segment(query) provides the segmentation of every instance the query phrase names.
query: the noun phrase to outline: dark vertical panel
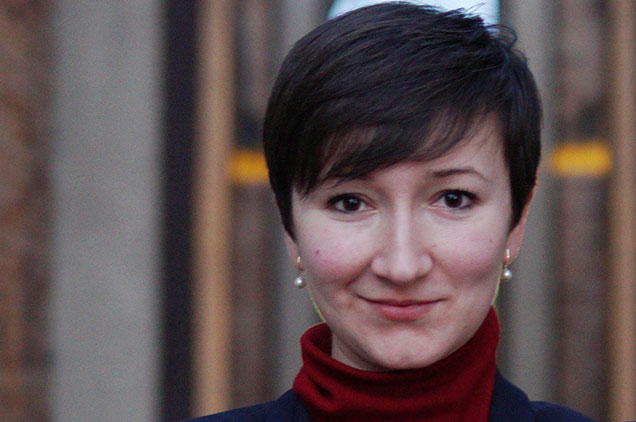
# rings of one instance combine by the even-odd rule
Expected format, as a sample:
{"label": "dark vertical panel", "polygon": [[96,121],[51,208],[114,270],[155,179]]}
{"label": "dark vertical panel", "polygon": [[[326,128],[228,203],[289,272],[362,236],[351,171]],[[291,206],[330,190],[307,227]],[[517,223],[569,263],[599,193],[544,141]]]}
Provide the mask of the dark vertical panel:
{"label": "dark vertical panel", "polygon": [[165,3],[165,73],[164,122],[165,126],[164,173],[163,187],[164,191],[163,258],[163,347],[162,410],[163,420],[172,421],[190,417],[192,402],[192,270],[191,254],[192,248],[191,221],[193,178],[193,155],[195,124],[195,78],[196,0],[170,0]]}
{"label": "dark vertical panel", "polygon": [[271,204],[271,194],[263,183],[253,185],[234,185],[232,194],[234,206],[233,215],[236,222],[233,227],[232,250],[233,321],[232,326],[233,351],[232,380],[232,407],[246,406],[275,398],[268,390],[268,379],[269,375],[268,358],[269,342],[276,336],[275,329],[269,322],[268,312],[271,299],[271,251],[266,243],[270,219],[266,204]]}
{"label": "dark vertical panel", "polygon": [[607,249],[606,210],[607,199],[606,182],[602,177],[578,177],[564,176],[558,182],[562,207],[559,211],[560,224],[557,228],[560,260],[558,270],[559,306],[558,323],[561,334],[559,342],[559,401],[595,419],[601,419],[606,412],[606,386],[605,373],[607,360],[605,350],[606,345],[605,324],[607,285],[605,281],[607,277],[606,253]]}
{"label": "dark vertical panel", "polygon": [[[232,403],[233,407],[244,406],[272,399],[267,390],[268,369],[267,364],[267,345],[273,336],[267,310],[271,292],[270,283],[272,276],[267,270],[267,263],[270,259],[270,250],[265,243],[267,230],[266,217],[266,205],[271,198],[265,178],[258,183],[246,184],[236,180],[232,187],[233,218],[232,223],[232,263],[231,267],[232,287]],[[235,37],[237,44],[236,67],[237,75],[236,84],[237,146],[255,151],[260,150],[262,118],[265,110],[271,76],[267,64],[271,52],[270,37],[272,17],[271,3],[266,0],[246,0],[237,3],[237,18],[235,28]]]}

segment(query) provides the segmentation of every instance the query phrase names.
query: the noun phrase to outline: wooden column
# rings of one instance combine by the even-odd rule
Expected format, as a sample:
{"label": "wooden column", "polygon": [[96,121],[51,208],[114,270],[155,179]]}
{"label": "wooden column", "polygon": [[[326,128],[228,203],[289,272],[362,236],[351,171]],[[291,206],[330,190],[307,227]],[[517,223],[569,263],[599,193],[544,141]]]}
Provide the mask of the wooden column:
{"label": "wooden column", "polygon": [[615,157],[614,177],[610,186],[611,226],[610,230],[611,276],[609,309],[610,315],[609,335],[610,341],[610,421],[636,420],[636,119],[636,77],[634,70],[636,59],[636,3],[632,0],[611,0],[609,4],[609,26],[612,36],[610,40],[610,73],[611,123]]}
{"label": "wooden column", "polygon": [[606,80],[604,53],[606,37],[603,15],[604,6],[600,0],[560,0],[558,7],[558,34],[554,42],[559,46],[555,89],[559,94],[556,110],[558,141],[546,154],[552,175],[555,179],[556,197],[554,208],[553,251],[556,274],[554,285],[557,289],[556,309],[554,323],[557,328],[555,377],[558,381],[555,400],[581,412],[596,420],[602,420],[607,413],[607,333],[608,247],[607,190],[612,161],[603,126],[607,111],[602,106],[605,96]]}
{"label": "wooden column", "polygon": [[51,68],[48,51],[50,47],[49,1],[39,0],[30,2],[0,2],[0,63],[0,181],[0,420],[8,422],[31,420],[48,420],[50,414],[48,388],[50,365],[49,353],[48,318],[49,287],[51,280],[49,263],[50,239],[49,225],[51,201],[49,169],[49,97]]}
{"label": "wooden column", "polygon": [[199,30],[199,79],[197,113],[197,147],[195,160],[194,225],[194,274],[195,284],[193,292],[194,304],[194,415],[201,415],[228,409],[230,401],[230,317],[231,307],[230,303],[229,252],[230,221],[229,210],[230,187],[226,168],[234,136],[233,28],[232,2],[228,0],[200,1]]}
{"label": "wooden column", "polygon": [[[516,282],[508,284],[501,292],[500,302],[504,313],[502,320],[504,331],[501,348],[504,373],[532,398],[554,401],[556,386],[552,370],[555,364],[555,347],[557,332],[555,322],[554,255],[552,251],[552,222],[550,218],[553,213],[554,195],[554,181],[547,172],[544,162],[539,169],[539,185],[534,193],[522,248],[513,268]],[[508,0],[502,3],[501,22],[515,28],[519,36],[520,49],[526,53],[541,94],[544,109],[543,142],[544,151],[548,151],[555,142],[556,134],[557,99],[554,90],[555,81],[556,33],[556,2],[549,0]]]}

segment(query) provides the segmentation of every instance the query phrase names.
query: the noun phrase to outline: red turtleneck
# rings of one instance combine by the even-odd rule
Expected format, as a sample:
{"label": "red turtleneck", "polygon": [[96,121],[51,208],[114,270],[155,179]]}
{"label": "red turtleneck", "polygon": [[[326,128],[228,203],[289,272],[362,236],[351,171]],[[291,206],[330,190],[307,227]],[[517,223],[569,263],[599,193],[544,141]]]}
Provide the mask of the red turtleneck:
{"label": "red turtleneck", "polygon": [[482,325],[471,339],[453,354],[430,366],[420,369],[380,372],[372,372],[355,369],[331,358],[331,333],[326,324],[320,324],[309,329],[301,338],[303,365],[293,384],[293,390],[305,405],[314,422],[331,421],[453,421],[487,422],[495,377],[495,354],[499,337],[499,326],[495,310],[491,309]]}

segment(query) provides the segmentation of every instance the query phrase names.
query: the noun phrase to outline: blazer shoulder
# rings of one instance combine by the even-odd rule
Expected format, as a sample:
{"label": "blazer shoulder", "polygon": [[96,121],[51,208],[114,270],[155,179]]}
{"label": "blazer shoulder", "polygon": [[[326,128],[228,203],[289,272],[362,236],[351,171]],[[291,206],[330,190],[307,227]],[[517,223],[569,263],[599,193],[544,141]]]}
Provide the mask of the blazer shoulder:
{"label": "blazer shoulder", "polygon": [[531,402],[531,405],[535,414],[537,422],[550,422],[554,421],[563,422],[594,422],[594,420],[576,411],[566,407],[542,401],[537,401],[535,402]]}
{"label": "blazer shoulder", "polygon": [[193,419],[183,422],[231,422],[235,421],[248,422],[309,422],[310,420],[304,407],[294,393],[290,390],[277,399],[264,403],[246,407],[230,410],[224,412]]}
{"label": "blazer shoulder", "polygon": [[592,419],[566,407],[541,401],[530,401],[525,393],[506,379],[497,370],[491,405],[490,420],[492,422],[513,421],[518,422],[594,422]]}
{"label": "blazer shoulder", "polygon": [[186,420],[181,422],[228,422],[235,421],[258,422],[264,421],[264,417],[267,413],[267,410],[271,404],[271,402],[230,410],[215,414]]}

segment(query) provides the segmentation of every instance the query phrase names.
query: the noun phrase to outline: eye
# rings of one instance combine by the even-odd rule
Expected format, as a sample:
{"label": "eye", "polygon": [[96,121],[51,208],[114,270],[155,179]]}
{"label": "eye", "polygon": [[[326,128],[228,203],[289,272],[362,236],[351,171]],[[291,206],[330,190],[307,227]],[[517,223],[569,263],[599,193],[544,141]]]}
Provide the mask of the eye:
{"label": "eye", "polygon": [[333,198],[329,201],[330,205],[338,211],[346,213],[353,213],[358,212],[364,210],[367,206],[364,200],[355,195],[349,194],[345,194]]}
{"label": "eye", "polygon": [[454,209],[465,209],[470,208],[473,204],[475,197],[476,196],[466,191],[456,190],[444,192],[440,199],[441,203],[446,207]]}

